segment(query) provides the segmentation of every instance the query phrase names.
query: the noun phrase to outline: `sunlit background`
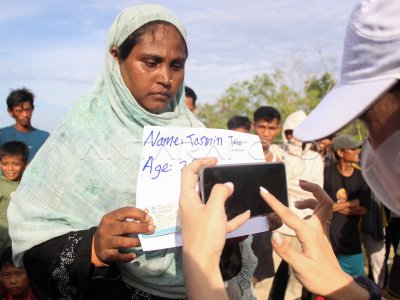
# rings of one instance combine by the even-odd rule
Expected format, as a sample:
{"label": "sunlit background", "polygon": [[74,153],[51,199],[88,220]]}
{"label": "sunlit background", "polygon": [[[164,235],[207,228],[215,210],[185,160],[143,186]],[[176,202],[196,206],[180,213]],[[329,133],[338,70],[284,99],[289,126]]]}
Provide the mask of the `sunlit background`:
{"label": "sunlit background", "polygon": [[[186,69],[186,84],[192,87],[197,94],[199,103],[215,102],[231,84],[252,78],[256,74],[270,72],[278,68],[290,74],[293,86],[303,81],[308,75],[328,71],[337,76],[340,69],[341,52],[347,20],[356,1],[352,0],[327,1],[319,0],[282,1],[262,0],[231,0],[205,1],[172,0],[168,1],[151,1],[163,5],[174,11],[187,27],[189,40],[189,57]],[[6,98],[10,90],[26,86],[36,95],[36,106],[32,123],[34,127],[50,131],[60,118],[77,99],[90,88],[102,66],[108,30],[117,14],[126,7],[147,2],[143,1],[104,0],[16,1],[0,0],[0,127],[13,124],[13,120],[7,115]]]}

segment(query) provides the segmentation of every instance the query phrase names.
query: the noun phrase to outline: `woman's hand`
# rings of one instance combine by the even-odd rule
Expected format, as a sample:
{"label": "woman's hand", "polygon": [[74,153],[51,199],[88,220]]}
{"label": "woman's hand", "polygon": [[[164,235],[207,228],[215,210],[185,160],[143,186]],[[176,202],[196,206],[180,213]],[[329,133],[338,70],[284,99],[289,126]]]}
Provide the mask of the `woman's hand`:
{"label": "woman's hand", "polygon": [[316,294],[324,296],[330,295],[334,298],[340,298],[339,294],[346,287],[353,285],[352,277],[343,272],[332,249],[329,239],[329,227],[332,216],[332,210],[333,202],[323,189],[316,184],[304,181],[300,181],[300,187],[305,190],[311,192],[315,198],[296,202],[296,207],[302,209],[309,208],[314,209],[313,215],[307,219],[303,220],[280,202],[271,194],[261,189],[261,195],[266,202],[281,218],[284,223],[295,231],[298,238],[302,246],[302,252],[300,253],[292,249],[285,241],[284,237],[275,231],[273,235],[272,243],[275,250],[280,257],[290,264],[297,279],[310,291]]}
{"label": "woman's hand", "polygon": [[[115,262],[127,262],[132,261],[135,257],[135,253],[120,253],[118,249],[129,248],[140,246],[140,240],[137,238],[133,238],[126,235],[131,234],[149,234],[153,233],[155,228],[149,215],[143,210],[133,207],[123,207],[104,215],[93,237],[94,248],[97,258],[102,262],[108,264]],[[133,221],[127,221],[127,219],[131,219]]]}
{"label": "woman's hand", "polygon": [[206,259],[209,260],[211,256],[219,261],[220,256],[225,243],[226,234],[235,230],[249,219],[251,211],[247,211],[228,222],[225,210],[224,203],[230,197],[233,192],[234,188],[232,183],[218,184],[214,185],[207,203],[203,204],[196,189],[197,181],[197,170],[203,166],[213,166],[218,161],[214,158],[207,158],[205,159],[197,159],[182,170],[180,202],[180,215],[182,228],[183,242],[184,249],[193,250],[197,253],[204,254]]}
{"label": "woman's hand", "polygon": [[228,299],[220,271],[219,266],[219,261],[225,242],[226,234],[234,230],[247,221],[250,216],[249,210],[227,222],[224,203],[233,192],[233,186],[231,183],[225,184],[216,184],[213,188],[207,203],[203,204],[196,189],[197,179],[196,173],[201,166],[214,166],[218,160],[210,158],[208,159],[199,159],[186,166],[182,171],[181,183],[180,206],[180,216],[182,228],[184,273],[187,292],[189,298],[193,300],[201,299],[216,299],[221,300]]}

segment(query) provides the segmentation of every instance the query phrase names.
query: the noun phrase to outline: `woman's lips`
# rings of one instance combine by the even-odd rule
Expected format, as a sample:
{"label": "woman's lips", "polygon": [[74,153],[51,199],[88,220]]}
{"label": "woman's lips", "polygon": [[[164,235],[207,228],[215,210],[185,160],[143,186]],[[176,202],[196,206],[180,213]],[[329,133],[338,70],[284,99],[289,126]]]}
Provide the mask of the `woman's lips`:
{"label": "woman's lips", "polygon": [[164,101],[172,99],[171,98],[171,96],[167,93],[163,93],[163,92],[161,93],[153,93],[153,97],[159,100],[164,100]]}

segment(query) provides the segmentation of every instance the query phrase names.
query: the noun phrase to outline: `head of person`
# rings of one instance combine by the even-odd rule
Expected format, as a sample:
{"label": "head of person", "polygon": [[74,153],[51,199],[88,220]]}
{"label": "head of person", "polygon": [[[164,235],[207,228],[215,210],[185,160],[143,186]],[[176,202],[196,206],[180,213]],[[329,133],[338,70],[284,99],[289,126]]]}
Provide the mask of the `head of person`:
{"label": "head of person", "polygon": [[163,7],[156,5],[141,5],[124,10],[117,18],[110,30],[108,48],[118,67],[115,66],[113,61],[108,60],[108,66],[111,71],[119,70],[125,86],[120,88],[127,88],[137,103],[144,109],[153,114],[159,114],[166,111],[167,107],[177,98],[177,93],[183,94],[183,84],[185,69],[185,64],[188,54],[186,39],[186,30],[174,14]]}
{"label": "head of person", "polygon": [[353,137],[349,135],[344,134],[336,137],[332,145],[333,150],[336,158],[338,162],[353,163],[360,163],[360,155],[362,142],[356,141]]}
{"label": "head of person", "polygon": [[289,143],[293,138],[293,129],[286,129],[285,131],[284,129],[284,134],[286,138],[286,139]]}
{"label": "head of person", "polygon": [[0,168],[4,176],[8,179],[12,181],[18,181],[20,180],[25,169],[28,163],[29,150],[26,144],[22,142],[16,141],[12,141],[4,144],[0,149]]}
{"label": "head of person", "polygon": [[20,89],[16,89],[11,91],[7,98],[7,102],[8,112],[11,117],[15,119],[16,125],[17,127],[21,127],[29,129],[31,126],[31,119],[34,107],[34,94],[26,88],[22,88]]}
{"label": "head of person", "polygon": [[333,133],[339,130],[355,119],[360,118],[365,124],[369,133],[369,137],[364,146],[361,161],[362,172],[366,181],[378,199],[387,207],[396,213],[400,213],[400,187],[398,183],[400,168],[400,22],[400,7],[397,0],[378,0],[372,1],[362,0],[355,8],[352,13],[348,24],[345,41],[340,82],[330,91],[302,124],[294,132],[295,136],[302,140],[314,140]]}
{"label": "head of person", "polygon": [[334,140],[335,134],[333,134],[326,137],[320,139],[315,142],[317,142],[317,146],[318,152],[322,155],[326,153],[332,146]]}
{"label": "head of person", "polygon": [[269,147],[274,141],[276,137],[279,133],[281,129],[280,123],[281,117],[280,113],[274,108],[270,106],[262,106],[255,111],[253,115],[253,128],[256,134],[259,136],[264,150],[268,149]]}
{"label": "head of person", "polygon": [[1,255],[0,262],[0,277],[3,283],[5,288],[9,294],[11,294],[14,298],[18,297],[22,298],[28,296],[30,288],[29,283],[28,277],[25,268],[16,268],[13,262],[12,257],[12,251],[10,246],[9,248],[5,249]]}
{"label": "head of person", "polygon": [[236,131],[245,133],[249,133],[249,132],[251,128],[251,122],[249,118],[245,116],[234,116],[228,120],[227,125],[228,129]]}
{"label": "head of person", "polygon": [[193,89],[187,86],[185,86],[185,104],[188,109],[193,113],[195,112],[196,108],[196,104],[197,96]]}
{"label": "head of person", "polygon": [[289,144],[301,147],[302,146],[302,142],[295,138],[293,134],[295,129],[305,120],[307,116],[305,112],[301,110],[299,110],[292,113],[287,116],[282,127],[282,135],[281,133],[283,144],[287,145]]}
{"label": "head of person", "polygon": [[[94,85],[68,111],[53,130],[49,138],[32,161],[30,171],[23,174],[23,178],[8,208],[10,233],[11,238],[18,235],[20,239],[13,241],[13,258],[17,265],[21,264],[24,252],[41,242],[71,231],[78,230],[79,226],[89,227],[98,225],[102,216],[129,203],[135,206],[137,193],[136,186],[131,183],[136,182],[140,171],[143,131],[144,126],[183,127],[203,127],[202,123],[193,116],[187,109],[184,102],[184,76],[185,64],[188,53],[186,45],[186,30],[175,14],[162,6],[149,4],[126,8],[117,16],[110,28],[106,45],[104,63]],[[154,270],[154,260],[164,260],[165,255],[160,253],[155,256],[138,255],[136,261],[146,270]],[[143,275],[133,264],[123,264],[124,282],[128,283]],[[147,276],[146,286],[159,287],[166,278]],[[88,215],[82,208],[89,198],[93,200],[90,205],[92,213]],[[63,221],[47,213],[54,209],[63,215]],[[50,185],[35,184],[41,178],[46,178]],[[76,182],[71,188],[64,189],[66,180]],[[25,213],[27,206],[35,208],[35,215],[30,212]],[[23,224],[18,221],[24,213]],[[73,172],[60,172],[60,170],[73,170]],[[176,286],[168,286],[172,291]],[[66,228],[64,222],[71,224]],[[15,226],[16,222],[22,226]]]}

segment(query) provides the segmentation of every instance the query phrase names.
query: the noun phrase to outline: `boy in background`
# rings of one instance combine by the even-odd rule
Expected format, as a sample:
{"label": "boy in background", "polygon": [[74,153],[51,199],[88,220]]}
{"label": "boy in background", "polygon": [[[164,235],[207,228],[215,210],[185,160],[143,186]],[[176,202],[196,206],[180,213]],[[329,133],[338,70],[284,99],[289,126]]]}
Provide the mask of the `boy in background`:
{"label": "boy in background", "polygon": [[8,232],[7,210],[11,197],[11,193],[15,191],[19,184],[20,180],[28,162],[29,150],[26,144],[17,141],[13,141],[4,144],[0,149],[0,167],[2,174],[0,177],[0,253],[2,253],[5,249],[11,245],[11,241]]}
{"label": "boy in background", "polygon": [[4,295],[1,295],[0,299],[9,300],[37,300],[31,289],[29,285],[29,282],[27,274],[24,268],[16,268],[13,262],[12,257],[12,251],[10,246],[1,254],[0,263],[0,278],[4,286]]}
{"label": "boy in background", "polygon": [[251,123],[249,118],[245,116],[238,116],[240,115],[232,117],[228,120],[227,125],[228,129],[235,131],[246,133],[249,133],[251,128]]}
{"label": "boy in background", "polygon": [[193,89],[187,86],[185,86],[185,104],[188,109],[194,114],[195,114],[196,110],[196,104],[197,96]]}

